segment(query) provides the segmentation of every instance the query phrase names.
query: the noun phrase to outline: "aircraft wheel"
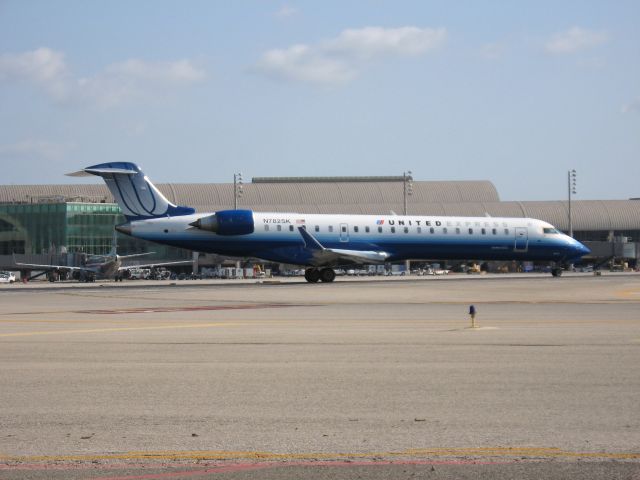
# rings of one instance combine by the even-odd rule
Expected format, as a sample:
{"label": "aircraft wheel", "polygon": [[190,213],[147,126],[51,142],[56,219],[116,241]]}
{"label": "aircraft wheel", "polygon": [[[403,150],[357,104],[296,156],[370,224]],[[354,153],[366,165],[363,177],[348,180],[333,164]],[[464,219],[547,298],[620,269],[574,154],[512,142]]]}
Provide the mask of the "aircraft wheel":
{"label": "aircraft wheel", "polygon": [[305,270],[305,278],[308,282],[313,283],[317,283],[320,279],[321,274],[319,270],[316,268],[309,268]]}
{"label": "aircraft wheel", "polygon": [[562,274],[562,269],[560,268],[553,268],[551,271],[552,276],[555,277],[560,277]]}
{"label": "aircraft wheel", "polygon": [[333,268],[327,268],[329,267],[321,269],[320,272],[320,280],[324,283],[328,283],[333,282],[336,276],[335,272]]}

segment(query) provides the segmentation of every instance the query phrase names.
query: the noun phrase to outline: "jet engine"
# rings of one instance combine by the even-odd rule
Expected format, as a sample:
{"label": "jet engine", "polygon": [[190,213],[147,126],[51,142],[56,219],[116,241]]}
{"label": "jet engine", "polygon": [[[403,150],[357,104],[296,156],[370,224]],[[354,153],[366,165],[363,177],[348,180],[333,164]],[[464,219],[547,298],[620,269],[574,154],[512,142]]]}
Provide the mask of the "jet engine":
{"label": "jet engine", "polygon": [[209,231],[221,235],[244,235],[254,233],[254,227],[253,212],[250,210],[223,210],[209,216],[202,217],[189,225],[199,229]]}

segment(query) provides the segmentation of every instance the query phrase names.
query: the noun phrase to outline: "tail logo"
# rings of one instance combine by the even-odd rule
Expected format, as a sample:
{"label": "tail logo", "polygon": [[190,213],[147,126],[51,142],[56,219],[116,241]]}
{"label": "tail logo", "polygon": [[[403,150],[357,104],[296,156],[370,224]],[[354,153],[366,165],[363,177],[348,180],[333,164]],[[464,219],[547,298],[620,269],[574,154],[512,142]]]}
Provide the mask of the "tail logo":
{"label": "tail logo", "polygon": [[105,181],[116,198],[126,216],[145,217],[154,217],[166,215],[169,207],[169,203],[155,187],[149,181],[147,177],[140,174],[132,175],[119,175],[115,174],[108,177],[104,177]]}

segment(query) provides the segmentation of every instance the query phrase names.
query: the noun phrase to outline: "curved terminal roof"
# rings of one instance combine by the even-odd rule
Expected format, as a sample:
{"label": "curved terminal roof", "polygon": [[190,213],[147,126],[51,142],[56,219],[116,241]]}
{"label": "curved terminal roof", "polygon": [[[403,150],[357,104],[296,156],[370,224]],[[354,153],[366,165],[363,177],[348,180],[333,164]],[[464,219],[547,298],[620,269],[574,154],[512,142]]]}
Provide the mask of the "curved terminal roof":
{"label": "curved terminal roof", "polygon": [[[317,207],[324,212],[324,205],[333,206],[331,212],[343,206],[355,212],[358,205],[372,212],[371,206],[384,205],[387,211],[390,205],[403,205],[403,182],[378,181],[350,181],[341,180],[332,182],[290,182],[282,183],[272,182],[244,184],[241,204],[267,210],[290,210],[301,207]],[[104,184],[79,184],[75,185],[0,185],[0,203],[17,202],[35,202],[50,200],[113,202],[113,198]],[[499,198],[495,187],[490,181],[412,181],[410,201],[415,203],[434,202],[498,202]],[[172,203],[192,206],[199,210],[207,211],[212,209],[229,208],[233,203],[233,184],[182,184],[172,183],[156,185]]]}
{"label": "curved terminal roof", "polygon": [[[387,214],[393,211],[398,214],[403,214],[403,182],[364,181],[306,182],[272,182],[244,184],[240,207],[262,211],[321,213]],[[563,230],[568,230],[568,206],[566,201],[539,201],[501,202],[493,184],[488,181],[414,181],[412,183],[412,195],[408,197],[408,214],[435,215],[526,217],[542,219]],[[605,230],[640,230],[640,200],[582,200],[572,202],[573,229],[580,231]],[[78,184],[74,185],[0,185],[0,203],[24,203],[76,201],[81,202],[114,202],[113,198],[104,184]],[[173,203],[192,206],[202,212],[233,208],[233,184],[178,184],[172,183],[156,185]]]}

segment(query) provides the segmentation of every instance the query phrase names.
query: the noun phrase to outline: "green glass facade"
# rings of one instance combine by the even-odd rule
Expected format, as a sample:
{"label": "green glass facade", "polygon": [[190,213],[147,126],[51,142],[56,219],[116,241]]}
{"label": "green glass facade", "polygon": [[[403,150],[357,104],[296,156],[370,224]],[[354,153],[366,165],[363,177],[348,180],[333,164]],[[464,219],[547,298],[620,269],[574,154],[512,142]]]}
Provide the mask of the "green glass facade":
{"label": "green glass facade", "polygon": [[[112,248],[114,232],[114,226],[126,221],[117,204],[103,203],[26,203],[24,204],[0,204],[0,255],[25,254],[40,254],[54,252],[82,253],[100,255],[108,253]],[[182,260],[191,258],[191,251],[154,244],[141,240],[117,234],[118,253],[123,255],[137,253],[154,252],[148,259],[173,259]]]}

